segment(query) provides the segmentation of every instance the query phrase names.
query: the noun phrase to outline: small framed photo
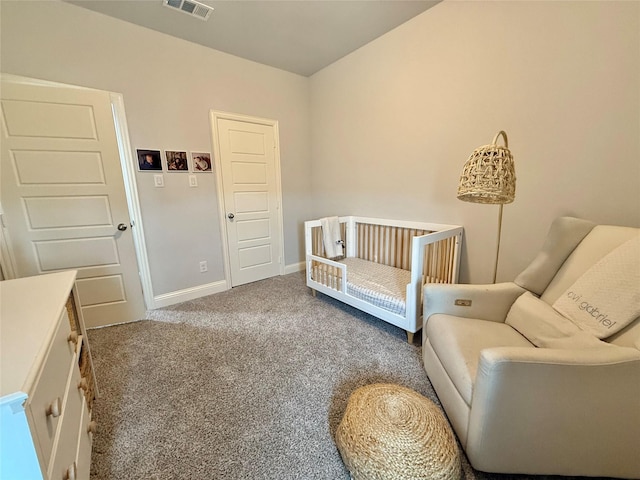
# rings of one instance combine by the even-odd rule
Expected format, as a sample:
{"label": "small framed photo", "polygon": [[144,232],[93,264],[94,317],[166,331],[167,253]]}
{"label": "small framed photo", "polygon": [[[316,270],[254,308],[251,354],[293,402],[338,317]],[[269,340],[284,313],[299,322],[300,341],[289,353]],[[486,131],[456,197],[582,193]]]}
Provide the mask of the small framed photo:
{"label": "small framed photo", "polygon": [[193,172],[212,172],[211,153],[191,152],[192,164]]}
{"label": "small framed photo", "polygon": [[170,172],[181,172],[179,171],[188,172],[187,151],[165,151],[166,158],[167,164],[167,170]]}
{"label": "small framed photo", "polygon": [[138,165],[140,171],[162,171],[161,155],[159,150],[151,150],[137,149]]}

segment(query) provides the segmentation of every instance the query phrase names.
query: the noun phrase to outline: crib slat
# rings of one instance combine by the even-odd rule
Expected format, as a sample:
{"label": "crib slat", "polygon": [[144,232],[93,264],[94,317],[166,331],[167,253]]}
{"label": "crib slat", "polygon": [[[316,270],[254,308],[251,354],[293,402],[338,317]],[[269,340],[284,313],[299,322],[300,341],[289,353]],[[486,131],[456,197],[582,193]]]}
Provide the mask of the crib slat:
{"label": "crib slat", "polygon": [[371,261],[373,260],[374,248],[374,243],[375,235],[374,231],[375,227],[371,225],[368,225],[367,234],[368,244],[367,251],[368,257],[367,255],[367,260]]}
{"label": "crib slat", "polygon": [[450,275],[449,279],[449,283],[454,283],[456,279],[455,278],[455,259],[456,241],[456,237],[452,237],[450,242],[449,257]]}
{"label": "crib slat", "polygon": [[439,242],[442,244],[441,249],[441,255],[440,262],[442,266],[442,274],[441,278],[443,282],[445,282],[447,278],[448,273],[447,256],[447,242],[446,240]]}
{"label": "crib slat", "polygon": [[401,230],[396,228],[395,230],[396,232],[397,248],[393,266],[396,266],[401,265],[403,249],[402,232]]}
{"label": "crib slat", "polygon": [[447,279],[448,283],[453,283],[454,279],[453,278],[453,254],[455,246],[455,238],[451,238],[447,240],[449,245],[448,252],[448,271],[449,271]]}
{"label": "crib slat", "polygon": [[442,241],[442,256],[441,260],[443,273],[442,275],[442,279],[443,283],[447,279],[448,275],[448,264],[447,259],[448,243],[445,239],[445,241]]}
{"label": "crib slat", "polygon": [[369,228],[371,228],[371,241],[372,249],[370,257],[370,261],[376,262],[377,260],[378,248],[378,230],[379,230],[377,225],[373,225]]}
{"label": "crib slat", "polygon": [[386,226],[386,241],[387,245],[386,260],[386,264],[392,266],[394,261],[395,252],[397,251],[397,243],[395,235],[395,229],[391,226]]}
{"label": "crib slat", "polygon": [[446,262],[447,255],[446,246],[446,241],[441,241],[439,248],[439,264],[441,273],[440,274],[440,279],[439,283],[445,283],[447,276],[447,260]]}
{"label": "crib slat", "polygon": [[312,254],[315,255],[324,257],[324,254],[322,242],[321,227],[312,227]]}
{"label": "crib slat", "polygon": [[409,265],[410,249],[410,239],[411,229],[402,229],[403,237],[403,250],[402,263],[399,268],[408,269],[411,267],[406,267],[406,265]]}
{"label": "crib slat", "polygon": [[372,227],[371,225],[367,225],[365,226],[366,248],[366,259],[370,261],[372,257],[373,242],[372,239]]}
{"label": "crib slat", "polygon": [[448,239],[447,262],[448,268],[449,273],[447,279],[447,283],[453,283],[453,264],[452,260],[453,256],[453,251],[455,247],[455,243],[453,238],[449,238],[451,239]]}
{"label": "crib slat", "polygon": [[434,269],[435,283],[440,283],[442,278],[441,265],[441,242],[437,242],[434,246]]}

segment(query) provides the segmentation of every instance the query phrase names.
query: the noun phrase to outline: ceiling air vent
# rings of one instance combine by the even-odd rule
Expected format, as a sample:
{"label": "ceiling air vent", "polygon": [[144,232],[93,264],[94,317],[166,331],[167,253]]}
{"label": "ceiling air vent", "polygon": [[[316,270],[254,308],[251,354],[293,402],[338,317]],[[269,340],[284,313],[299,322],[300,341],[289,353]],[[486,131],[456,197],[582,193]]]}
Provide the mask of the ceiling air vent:
{"label": "ceiling air vent", "polygon": [[213,8],[193,0],[163,0],[163,5],[190,15],[205,21],[208,20]]}

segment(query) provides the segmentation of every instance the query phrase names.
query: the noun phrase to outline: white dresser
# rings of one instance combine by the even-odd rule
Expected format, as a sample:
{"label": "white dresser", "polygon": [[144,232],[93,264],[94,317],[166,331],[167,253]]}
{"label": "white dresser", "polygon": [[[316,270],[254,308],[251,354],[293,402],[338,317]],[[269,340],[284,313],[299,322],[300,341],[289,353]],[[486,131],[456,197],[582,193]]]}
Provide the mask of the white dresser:
{"label": "white dresser", "polygon": [[63,272],[0,282],[0,478],[10,480],[64,480],[89,479],[92,437],[95,425],[91,420],[90,411],[96,390],[90,353],[85,330],[74,287],[76,271]]}

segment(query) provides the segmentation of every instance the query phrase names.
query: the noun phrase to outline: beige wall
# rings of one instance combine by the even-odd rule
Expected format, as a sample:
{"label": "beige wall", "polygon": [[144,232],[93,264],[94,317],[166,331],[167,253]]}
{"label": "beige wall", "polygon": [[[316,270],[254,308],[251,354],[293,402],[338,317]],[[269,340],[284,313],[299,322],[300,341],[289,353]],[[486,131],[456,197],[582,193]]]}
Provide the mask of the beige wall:
{"label": "beige wall", "polygon": [[[302,222],[308,218],[310,206],[308,193],[310,189],[308,79],[209,49],[61,2],[1,1],[1,42],[0,67],[3,72],[123,93],[133,150],[140,148],[212,151],[209,111],[213,109],[279,120],[283,196],[286,264],[296,264],[303,256]],[[156,296],[218,281],[224,279],[215,179],[213,174],[197,174],[199,188],[189,188],[186,174],[164,171],[165,188],[154,188],[152,173],[137,173],[137,179],[154,292]],[[209,271],[202,274],[198,271],[200,260],[208,260]]]}
{"label": "beige wall", "polygon": [[[506,206],[499,280],[512,279],[530,260],[540,246],[552,218],[566,213],[605,223],[640,226],[640,4],[636,2],[444,2],[307,79],[185,42],[65,3],[1,1],[1,71],[118,92],[124,96],[133,148],[212,150],[208,111],[214,109],[277,119],[280,123],[285,229],[286,264],[302,261],[302,222],[310,217],[328,214],[355,214],[461,224],[467,232],[461,281],[489,282],[492,274],[498,207],[463,203],[454,198],[461,168],[473,149],[490,141],[499,129],[507,130],[518,176],[516,202]],[[163,294],[223,279],[214,175],[198,174],[200,188],[189,189],[184,175],[165,173],[165,189],[153,189],[151,175],[137,174],[155,294]],[[209,260],[208,274],[198,272],[198,261]]]}
{"label": "beige wall", "polygon": [[568,214],[606,223],[640,226],[640,2],[469,2],[445,1],[311,77],[312,155],[316,214],[356,214],[462,224],[465,228],[466,242],[461,280],[490,283],[495,252],[498,206],[467,204],[456,199],[457,182],[464,163],[475,147],[488,144],[501,128],[507,131],[518,177],[515,203],[504,207],[503,236],[498,280],[511,280],[534,257],[554,216]]}

